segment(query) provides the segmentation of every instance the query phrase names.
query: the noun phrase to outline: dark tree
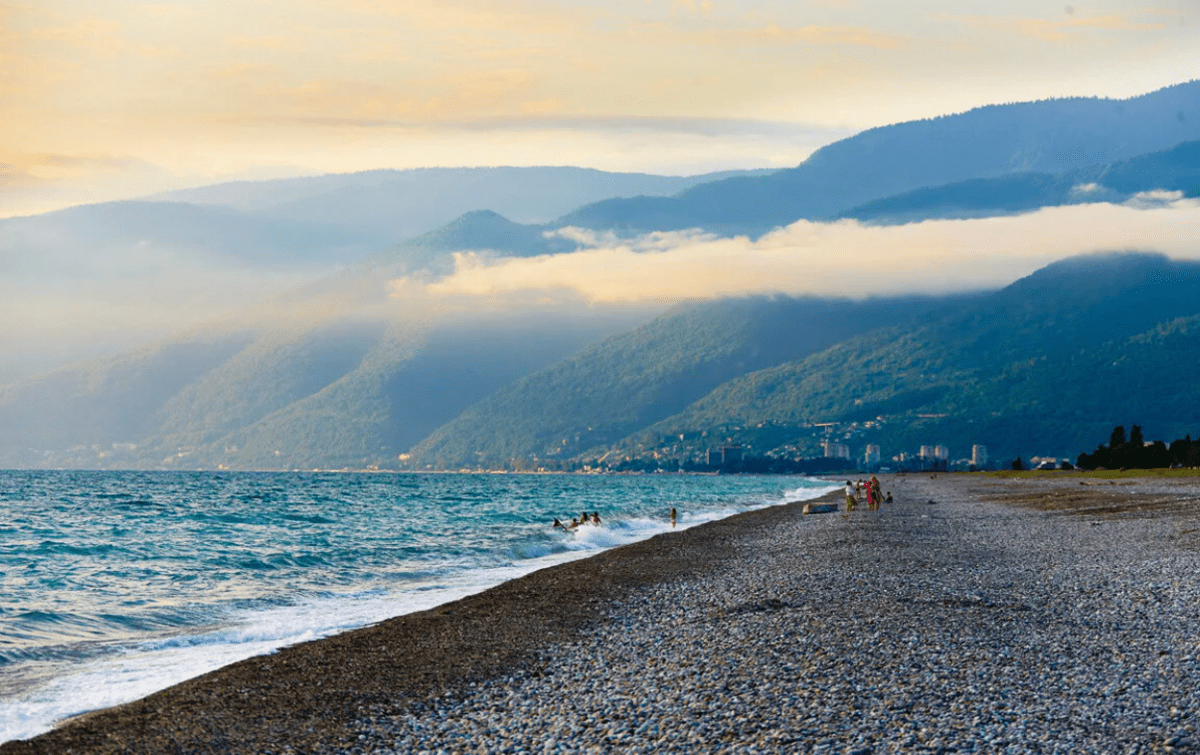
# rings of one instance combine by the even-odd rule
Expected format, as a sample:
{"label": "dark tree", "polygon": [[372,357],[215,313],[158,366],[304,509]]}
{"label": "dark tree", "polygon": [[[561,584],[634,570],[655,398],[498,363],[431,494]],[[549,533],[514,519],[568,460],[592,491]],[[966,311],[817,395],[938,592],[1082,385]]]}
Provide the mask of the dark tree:
{"label": "dark tree", "polygon": [[1149,469],[1168,468],[1172,466],[1172,459],[1168,448],[1164,441],[1155,440],[1150,447],[1145,448],[1145,453],[1143,454],[1144,468]]}
{"label": "dark tree", "polygon": [[1175,465],[1190,466],[1200,466],[1200,442],[1193,442],[1189,434],[1186,438],[1173,441],[1169,446],[1160,439],[1147,444],[1140,426],[1133,425],[1128,442],[1116,443],[1125,437],[1123,425],[1113,429],[1110,446],[1099,445],[1092,454],[1082,453],[1077,457],[1077,466],[1082,469],[1113,468],[1130,469],[1148,469],[1167,468]]}
{"label": "dark tree", "polygon": [[1024,465],[1021,458],[1017,457],[1012,463],[1011,466],[1012,470],[1016,471],[1020,471],[1024,470]]}

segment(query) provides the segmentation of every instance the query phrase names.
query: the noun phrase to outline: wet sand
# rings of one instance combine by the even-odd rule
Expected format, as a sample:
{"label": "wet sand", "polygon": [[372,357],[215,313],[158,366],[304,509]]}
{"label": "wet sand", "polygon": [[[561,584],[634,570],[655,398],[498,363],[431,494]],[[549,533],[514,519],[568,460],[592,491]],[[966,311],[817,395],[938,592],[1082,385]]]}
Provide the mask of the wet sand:
{"label": "wet sand", "polygon": [[[1024,568],[1027,562],[1064,560],[1085,565],[1089,575],[1111,556],[1114,574],[1167,551],[1188,595],[1200,595],[1200,484],[1197,479],[1096,482],[1069,475],[1029,480],[963,475],[884,477],[897,502],[879,512],[801,516],[801,503],[750,512],[544,570],[438,608],[241,662],[126,705],[82,716],[32,740],[0,745],[0,753],[348,753],[420,751],[514,752],[556,742],[552,751],[670,751],[754,747],[777,752],[846,747],[859,752],[909,751],[964,743],[1019,742],[1022,716],[945,722],[941,745],[921,733],[918,703],[886,708],[888,728],[875,730],[857,716],[821,718],[802,689],[862,707],[911,696],[903,677],[865,685],[876,691],[842,690],[836,676],[904,667],[916,655],[837,655],[838,635],[813,636],[814,628],[887,624],[889,643],[910,631],[979,642],[973,610],[989,610],[1013,633],[1044,631],[1042,610],[1063,614],[1053,603],[1071,590]],[[757,677],[791,669],[772,689],[738,697],[740,723],[721,724],[732,677],[708,678],[711,669],[695,670],[687,683],[665,676],[655,690],[695,684],[711,706],[673,736],[633,724],[641,714],[613,703],[642,682],[639,651],[682,627],[692,633],[672,641],[695,647],[692,663],[715,668],[719,659],[749,651],[740,677],[763,657],[772,659]],[[1193,708],[1200,678],[1196,637],[1177,616],[1146,647],[1185,645],[1192,650],[1160,682],[1178,703],[1162,703],[1156,691],[1125,712],[1097,712],[1096,731],[1123,731],[1121,745],[1106,750],[1103,736],[1089,745],[1096,751],[1194,751],[1192,736],[1172,722]],[[614,705],[608,723],[630,723],[629,730],[594,726],[563,741],[565,722],[542,710],[557,693],[567,701],[597,694],[595,705]],[[977,657],[973,678],[995,672],[987,652],[954,646],[951,658]],[[1153,634],[1158,623],[1121,614],[1122,629]],[[492,711],[474,735],[452,732],[482,710]],[[1056,665],[1040,648],[1030,648],[1026,666]],[[445,738],[419,724],[437,713],[444,721]],[[1124,721],[1140,704],[1163,715],[1143,714],[1144,725]],[[856,571],[869,562],[869,569],[889,576],[875,585]],[[738,628],[749,633],[741,646],[720,646]],[[1080,637],[1093,613],[1062,629]],[[818,655],[843,670],[819,676]],[[715,739],[681,740],[682,733],[708,732]],[[1082,694],[1095,695],[1093,679],[1078,684]],[[960,696],[956,682],[943,680],[940,689]],[[1056,729],[1044,722],[1031,733],[1044,737]],[[780,727],[780,705],[796,705]],[[1010,569],[1003,588],[988,581]],[[1004,698],[1004,685],[995,680],[989,689]],[[1123,635],[1094,642],[1134,642]],[[769,619],[772,633],[755,636]]]}

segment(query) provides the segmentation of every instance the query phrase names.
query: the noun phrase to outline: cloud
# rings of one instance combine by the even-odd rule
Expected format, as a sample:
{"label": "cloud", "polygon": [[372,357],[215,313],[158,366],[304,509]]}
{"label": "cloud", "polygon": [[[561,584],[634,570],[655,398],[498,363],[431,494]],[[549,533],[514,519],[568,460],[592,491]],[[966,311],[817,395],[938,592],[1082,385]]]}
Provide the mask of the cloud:
{"label": "cloud", "polygon": [[[1200,226],[1200,201],[1157,196],[1126,205],[1100,203],[1051,208],[1020,216],[963,220],[936,220],[898,226],[872,226],[853,221],[826,223],[801,221],[752,241],[746,237],[720,238],[698,233],[661,233],[615,244],[608,238],[570,229],[559,233],[580,243],[599,243],[566,255],[497,259],[469,252],[458,254],[454,273],[424,287],[431,296],[444,299],[483,297],[518,304],[554,296],[581,296],[595,303],[648,303],[765,293],[808,294],[859,297],[916,292],[934,293],[1000,287],[1051,262],[1072,255],[1104,251],[1158,251],[1174,257],[1200,259],[1200,242],[1193,230]],[[393,290],[411,289],[414,281],[393,281]]]}
{"label": "cloud", "polygon": [[1182,191],[1151,190],[1153,191],[1138,192],[1126,202],[1126,206],[1138,209],[1147,209],[1168,207],[1182,199],[1184,195]]}
{"label": "cloud", "polygon": [[135,157],[92,153],[63,154],[59,153],[7,153],[0,149],[0,218],[37,213],[59,208],[65,205],[109,200],[163,189],[178,183],[178,177],[160,167]]}
{"label": "cloud", "polygon": [[66,25],[41,27],[32,30],[29,34],[31,39],[107,56],[117,54],[127,49],[127,44],[121,39],[122,23],[95,17],[80,18]]}
{"label": "cloud", "polygon": [[907,42],[904,38],[865,27],[839,26],[821,26],[811,25],[793,28],[781,27],[775,23],[761,28],[745,31],[738,35],[746,41],[755,43],[772,42],[788,44],[839,45],[893,50],[904,46]]}
{"label": "cloud", "polygon": [[985,15],[965,16],[964,21],[974,29],[998,31],[1047,42],[1068,42],[1082,32],[1093,31],[1122,32],[1142,32],[1160,30],[1167,26],[1162,22],[1135,22],[1120,14],[1076,17],[1073,12],[1067,14],[1068,18],[1064,19],[1024,18],[1007,16]]}

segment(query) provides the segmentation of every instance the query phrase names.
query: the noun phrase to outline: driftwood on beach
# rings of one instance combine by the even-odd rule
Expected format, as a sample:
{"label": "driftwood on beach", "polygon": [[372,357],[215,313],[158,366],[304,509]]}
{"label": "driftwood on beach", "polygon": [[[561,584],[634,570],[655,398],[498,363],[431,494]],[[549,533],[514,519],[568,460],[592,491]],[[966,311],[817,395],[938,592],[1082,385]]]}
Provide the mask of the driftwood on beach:
{"label": "driftwood on beach", "polygon": [[[889,479],[897,504],[844,517],[804,517],[805,503],[779,506],[664,535],[539,572],[444,606],[233,665],[122,707],[90,714],[32,740],[1,745],[0,753],[382,753],[432,751],[495,752],[556,748],[565,752],[652,750],[659,752],[796,752],[853,746],[877,751],[1022,749],[1109,752],[1200,749],[1192,723],[1200,717],[1200,640],[1194,607],[1200,603],[1200,485],[1193,481],[1123,481],[1112,486],[1084,486],[1072,477],[1032,481],[948,475]],[[806,507],[836,505],[834,496]]]}

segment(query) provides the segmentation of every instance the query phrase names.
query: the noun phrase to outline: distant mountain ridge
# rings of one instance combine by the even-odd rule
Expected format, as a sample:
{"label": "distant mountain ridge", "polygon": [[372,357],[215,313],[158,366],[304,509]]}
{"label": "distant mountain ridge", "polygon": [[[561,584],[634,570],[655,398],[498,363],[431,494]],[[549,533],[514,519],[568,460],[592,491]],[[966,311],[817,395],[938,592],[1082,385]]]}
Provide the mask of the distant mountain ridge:
{"label": "distant mountain ridge", "polygon": [[772,170],[725,171],[687,176],[671,176],[607,171],[565,166],[535,167],[429,168],[369,171],[302,178],[234,182],[157,194],[147,199],[223,207],[278,221],[327,224],[354,230],[386,243],[397,243],[437,228],[464,214],[486,209],[523,224],[543,224],[577,207],[609,197],[671,196],[692,186],[737,175],[765,175]]}
{"label": "distant mountain ridge", "polygon": [[1056,174],[1023,172],[996,178],[981,178],[916,190],[870,202],[842,213],[840,217],[877,222],[904,223],[936,218],[984,217],[1030,211],[1044,207],[1102,201],[1124,202],[1140,193],[1154,191],[1178,192],[1185,197],[1200,197],[1200,141],[1189,141],[1168,149],[1103,165],[1077,169]]}
{"label": "distant mountain ridge", "polygon": [[[410,271],[429,264],[444,270],[452,251],[472,246],[510,252],[518,242],[547,250],[560,249],[542,239],[540,230],[497,221],[484,233],[482,217],[471,218],[455,236],[455,218],[500,210],[519,220],[540,224],[581,204],[607,197],[673,193],[705,180],[729,176],[731,172],[686,177],[604,172],[588,168],[492,168],[383,171],[284,180],[234,183],[157,195],[153,198],[79,206],[41,215],[0,219],[0,288],[20,291],[25,306],[40,306],[39,292],[51,297],[70,290],[73,308],[84,309],[89,301],[124,312],[136,310],[139,301],[153,301],[155,291],[170,290],[175,300],[204,304],[214,289],[238,300],[215,303],[212,312],[251,303],[250,296],[270,297],[296,285],[381,255],[393,259],[407,251],[402,267]],[[91,321],[55,334],[24,335],[0,333],[0,384],[33,375],[84,355],[111,354],[133,343],[125,336],[134,326],[149,339],[204,320],[181,312],[173,322],[155,331],[160,318],[144,317],[105,333],[91,332]],[[110,306],[115,285],[120,287],[118,306]],[[254,276],[257,285],[245,285]]]}
{"label": "distant mountain ridge", "polygon": [[[299,183],[272,199],[256,186],[215,187],[203,205],[136,202],[63,211],[48,224],[46,216],[0,222],[1,269],[16,280],[41,266],[59,276],[42,282],[55,288],[89,263],[105,275],[123,258],[137,268],[160,246],[191,237],[182,252],[241,270],[336,263],[339,270],[215,323],[113,358],[69,367],[0,387],[0,465],[167,468],[531,468],[634,457],[669,463],[719,443],[741,442],[751,451],[789,456],[818,453],[818,424],[852,445],[874,440],[896,449],[943,441],[959,446],[977,438],[1000,454],[1026,452],[1022,439],[1037,438],[1045,452],[1069,453],[1083,433],[1090,448],[1108,425],[1140,420],[1156,438],[1195,422],[1196,390],[1187,382],[1200,352],[1195,265],[1144,255],[1085,258],[1055,264],[998,292],[968,296],[850,301],[769,297],[692,304],[652,321],[650,310],[605,309],[581,303],[523,313],[482,308],[450,315],[400,308],[388,283],[407,277],[414,286],[449,271],[460,250],[509,257],[573,252],[574,242],[549,232],[570,224],[622,233],[699,226],[718,233],[756,233],[816,212],[880,223],[1021,212],[1050,204],[1117,200],[1156,190],[1195,195],[1200,153],[1199,81],[1128,100],[1071,100],[996,107],[866,132],[823,149],[796,169],[700,183],[675,195],[593,203],[546,223],[517,223],[491,208],[475,208],[410,239],[371,246],[370,236],[391,221],[358,232],[363,244],[338,258],[337,234],[315,209],[335,183]],[[38,245],[85,239],[58,257],[37,255]],[[352,193],[326,208],[334,215],[355,204]]]}
{"label": "distant mountain ridge", "polygon": [[1200,81],[1191,81],[1125,100],[1075,98],[982,107],[960,114],[875,128],[820,148],[798,167],[759,177],[734,177],[693,187],[673,197],[602,200],[560,218],[558,223],[630,234],[697,227],[721,234],[749,233],[754,236],[801,219],[828,219],[871,201],[917,189],[1017,173],[1056,173],[1114,162],[1200,139]]}

